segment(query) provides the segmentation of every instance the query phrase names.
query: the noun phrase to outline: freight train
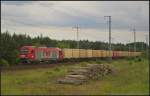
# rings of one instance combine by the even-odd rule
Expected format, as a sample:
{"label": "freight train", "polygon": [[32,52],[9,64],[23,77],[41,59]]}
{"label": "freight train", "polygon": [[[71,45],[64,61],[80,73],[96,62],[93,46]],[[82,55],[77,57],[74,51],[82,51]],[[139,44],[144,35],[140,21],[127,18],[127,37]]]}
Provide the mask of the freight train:
{"label": "freight train", "polygon": [[64,49],[49,47],[42,47],[28,46],[24,46],[20,48],[20,52],[19,57],[21,61],[21,62],[26,63],[36,62],[55,61],[62,61],[66,59],[81,59],[86,58],[84,59],[97,58],[106,58],[111,56],[113,58],[123,57],[140,56],[141,54],[141,52],[137,52],[121,51],[110,51],[110,54],[108,50],[99,50],[83,49]]}

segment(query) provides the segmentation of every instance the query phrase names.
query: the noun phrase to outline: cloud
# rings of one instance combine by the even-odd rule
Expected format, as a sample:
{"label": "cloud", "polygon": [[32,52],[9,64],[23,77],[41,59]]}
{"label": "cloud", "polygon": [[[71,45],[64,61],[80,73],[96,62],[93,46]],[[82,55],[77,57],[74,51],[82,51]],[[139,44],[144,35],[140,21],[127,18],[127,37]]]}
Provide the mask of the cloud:
{"label": "cloud", "polygon": [[[148,31],[149,29],[149,5],[144,1],[121,1],[123,2],[115,1],[62,1],[23,1],[25,2],[19,1],[1,1],[1,26],[2,30],[9,29],[7,30],[12,30],[18,32],[18,31],[23,33],[24,31],[29,32],[30,32],[30,35],[38,34],[38,30],[42,31],[53,32],[55,31],[54,35],[50,34],[52,33],[46,33],[50,35],[56,39],[62,38],[60,39],[66,38],[71,39],[74,33],[71,31],[73,26],[77,24],[81,27],[81,31],[87,32],[86,34],[81,37],[85,38],[89,38],[89,40],[104,40],[106,41],[107,39],[103,37],[99,38],[98,35],[107,37],[108,36],[103,34],[107,34],[108,23],[107,25],[106,21],[108,21],[104,19],[104,16],[111,15],[112,17],[112,32],[119,32],[116,34],[122,34],[123,36],[129,32],[130,32],[131,27],[135,26],[138,31],[143,33]],[[68,31],[70,31],[70,35],[68,35]],[[58,30],[53,30],[56,28]],[[143,39],[144,41],[144,37],[142,37]],[[121,41],[123,40],[119,40],[117,41]],[[35,33],[33,32],[36,31]],[[70,37],[65,37],[68,36]]]}

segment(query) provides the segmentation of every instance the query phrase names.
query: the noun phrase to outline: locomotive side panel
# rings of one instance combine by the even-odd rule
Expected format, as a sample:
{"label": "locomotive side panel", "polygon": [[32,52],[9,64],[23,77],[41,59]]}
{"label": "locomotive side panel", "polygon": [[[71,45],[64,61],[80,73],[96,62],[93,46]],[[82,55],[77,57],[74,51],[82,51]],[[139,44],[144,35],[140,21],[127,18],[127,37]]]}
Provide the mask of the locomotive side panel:
{"label": "locomotive side panel", "polygon": [[50,55],[50,60],[58,60],[59,58],[59,54],[58,50],[54,49],[52,49]]}
{"label": "locomotive side panel", "polygon": [[35,53],[35,60],[38,61],[51,60],[55,60],[59,59],[59,51],[57,49],[53,48],[36,48],[35,51],[34,55]]}
{"label": "locomotive side panel", "polygon": [[37,61],[41,61],[46,59],[50,59],[50,54],[49,56],[50,52],[51,51],[47,51],[47,48],[36,48],[34,52],[35,56],[35,60]]}
{"label": "locomotive side panel", "polygon": [[43,56],[43,51],[42,53],[43,50],[39,48],[36,48],[35,51],[35,60],[40,61],[42,60]]}

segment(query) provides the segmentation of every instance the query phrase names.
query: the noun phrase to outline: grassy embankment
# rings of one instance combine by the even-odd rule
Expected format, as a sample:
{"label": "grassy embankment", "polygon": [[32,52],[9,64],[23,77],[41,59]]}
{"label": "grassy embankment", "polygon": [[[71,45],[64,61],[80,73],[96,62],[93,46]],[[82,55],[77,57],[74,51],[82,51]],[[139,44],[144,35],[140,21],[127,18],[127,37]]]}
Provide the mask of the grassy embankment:
{"label": "grassy embankment", "polygon": [[88,63],[108,63],[105,61],[100,61],[82,62],[76,65],[66,65],[58,66],[54,68],[43,68],[18,71],[1,72],[1,94],[15,94],[13,95],[20,94],[43,94],[41,95],[48,94],[50,95],[55,94],[86,94],[90,95],[99,94],[149,94],[149,67],[148,60],[146,59],[139,60],[129,59],[120,59],[118,60],[114,60],[114,61],[110,63],[118,70],[116,74],[114,75],[109,75],[98,80],[92,80],[82,85],[73,85],[57,84],[56,81],[57,78],[65,75],[67,71],[67,69],[71,67],[72,66],[81,66]]}

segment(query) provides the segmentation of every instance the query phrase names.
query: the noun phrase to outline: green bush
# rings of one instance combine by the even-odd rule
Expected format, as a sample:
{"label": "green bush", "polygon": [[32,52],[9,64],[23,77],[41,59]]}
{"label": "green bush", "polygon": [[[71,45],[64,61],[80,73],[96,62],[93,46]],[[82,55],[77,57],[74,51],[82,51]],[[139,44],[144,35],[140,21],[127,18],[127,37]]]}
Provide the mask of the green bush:
{"label": "green bush", "polygon": [[51,71],[47,71],[46,74],[53,74],[53,72]]}
{"label": "green bush", "polygon": [[89,62],[82,62],[80,63],[81,67],[85,67],[88,63]]}
{"label": "green bush", "polygon": [[97,65],[98,64],[102,64],[102,61],[98,60],[96,60]]}
{"label": "green bush", "polygon": [[130,61],[129,64],[132,65],[133,63],[134,62]]}
{"label": "green bush", "polygon": [[[110,61],[110,59],[106,60],[102,59],[98,59],[97,58],[96,63],[101,64],[105,63]],[[113,59],[112,60],[113,62]]]}
{"label": "green bush", "polygon": [[141,56],[141,57],[145,58],[149,58],[149,51],[144,51]]}
{"label": "green bush", "polygon": [[139,57],[138,59],[137,57],[137,61],[141,62],[142,60],[143,59]]}
{"label": "green bush", "polygon": [[17,58],[16,57],[15,64],[19,64],[20,60],[21,59]]}
{"label": "green bush", "polygon": [[134,60],[134,62],[141,62],[142,60],[142,58],[140,57],[135,57]]}
{"label": "green bush", "polygon": [[7,62],[5,59],[4,59],[0,59],[0,66],[9,66],[8,60]]}
{"label": "green bush", "polygon": [[125,59],[129,61],[133,60],[133,57],[125,57]]}

